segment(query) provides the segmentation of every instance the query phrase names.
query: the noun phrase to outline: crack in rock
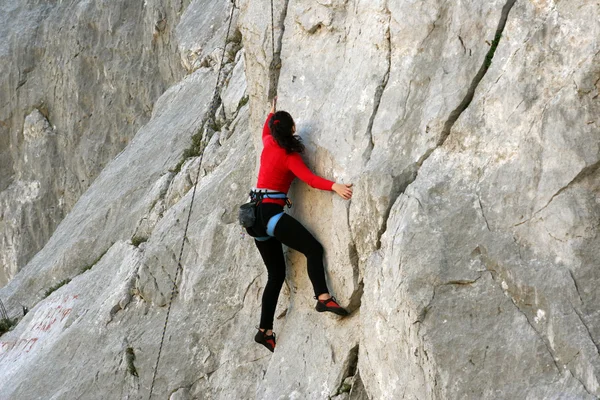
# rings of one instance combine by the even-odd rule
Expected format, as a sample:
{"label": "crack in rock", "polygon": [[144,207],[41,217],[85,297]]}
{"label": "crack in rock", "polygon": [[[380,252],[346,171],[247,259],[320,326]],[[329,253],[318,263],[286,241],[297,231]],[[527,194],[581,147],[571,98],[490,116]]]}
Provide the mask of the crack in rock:
{"label": "crack in rock", "polygon": [[488,231],[492,232],[491,231],[488,221],[486,217],[479,193],[477,193],[478,198],[478,202],[481,212],[482,216],[484,220]]}
{"label": "crack in rock", "polygon": [[[559,374],[561,374],[562,370],[559,365],[556,357],[552,349],[548,343],[546,339],[541,332],[539,332],[531,322],[527,314],[519,307],[517,303],[512,296],[508,295],[511,302],[515,307],[518,312],[523,315],[527,323],[542,342],[547,350],[552,359],[555,366]],[[493,281],[500,287],[503,293],[507,293],[506,292],[500,283],[498,283],[495,276],[492,270],[488,270],[491,276]]]}
{"label": "crack in rock", "polygon": [[527,323],[542,342],[551,357],[556,368],[559,374],[562,374],[562,370],[559,364],[558,358],[555,355],[547,338],[543,334],[537,330],[530,320],[526,312],[522,310],[514,299],[503,286],[505,283],[500,284],[497,280],[498,271],[493,268],[493,267],[498,265],[487,257],[485,249],[480,246],[482,253],[482,261],[486,269],[490,274],[493,281],[499,286],[502,291],[510,300],[518,312],[524,316]]}
{"label": "crack in rock", "polygon": [[590,339],[596,348],[597,353],[600,357],[600,344],[595,340],[589,327],[585,321],[582,314],[581,314],[573,304],[571,304],[571,306],[574,312],[575,312],[584,328],[585,328]]}
{"label": "crack in rock", "polygon": [[568,270],[569,274],[572,280],[576,291],[578,296],[581,303],[582,304],[584,304],[583,298],[581,296],[580,289],[579,291],[579,286],[572,271],[569,268]]}
{"label": "crack in rock", "polygon": [[[273,49],[274,53],[269,69],[269,85],[268,98],[273,99],[277,94],[278,85],[282,63],[281,56],[283,37],[285,30],[285,21],[287,16],[289,4],[289,0],[284,0],[284,2],[277,26],[280,31],[275,48]],[[272,34],[274,35],[275,27],[273,27]]]}
{"label": "crack in rock", "polygon": [[579,378],[574,375],[572,371],[568,368],[567,369],[567,370],[572,377],[579,382],[584,390],[591,396],[593,396],[597,398],[597,396],[594,396],[594,394],[590,392],[584,383]]}
{"label": "crack in rock", "polygon": [[423,164],[431,155],[435,150],[443,145],[449,136],[453,126],[460,116],[468,107],[472,101],[476,90],[479,84],[487,72],[490,66],[507,21],[510,11],[517,0],[507,0],[502,9],[501,16],[497,27],[493,44],[486,56],[479,70],[473,79],[464,98],[454,110],[450,114],[443,127],[441,134],[434,147],[427,150],[419,159],[416,164],[416,171],[412,180],[407,186],[414,182],[418,175],[420,169]]}
{"label": "crack in rock", "polygon": [[[433,153],[438,148],[442,146],[450,135],[453,126],[460,116],[469,106],[474,96],[476,89],[489,68],[507,21],[510,11],[517,0],[507,0],[502,9],[501,16],[495,33],[495,37],[493,45],[488,52],[479,70],[473,79],[464,98],[459,104],[450,114],[444,124],[440,137],[437,141],[435,146],[427,150],[407,172],[402,176],[394,178],[395,182],[402,180],[403,184],[395,190],[391,197],[390,210],[393,205],[399,196],[405,192],[406,188],[412,184],[417,178],[420,170],[422,166]],[[387,228],[387,216],[381,231],[378,237],[380,238]],[[481,207],[482,212],[487,228],[491,231],[489,224]],[[370,157],[371,147],[365,154]],[[381,247],[378,239],[378,249]],[[378,104],[376,109],[374,109],[374,114],[378,108]],[[371,135],[370,129],[367,134]],[[435,22],[432,30],[435,28]],[[371,120],[369,125],[372,126]]]}
{"label": "crack in rock", "polygon": [[366,135],[369,139],[369,143],[367,148],[364,153],[363,158],[368,161],[370,158],[374,147],[374,143],[372,133],[372,129],[381,101],[384,92],[387,86],[389,79],[391,67],[391,56],[392,52],[391,37],[391,31],[390,27],[391,21],[391,13],[387,9],[388,17],[387,27],[385,35],[387,47],[387,52],[386,56],[387,60],[387,69],[375,91],[374,98],[373,109],[367,127]]}
{"label": "crack in rock", "polygon": [[413,325],[417,323],[423,323],[428,313],[432,309],[432,304],[436,296],[437,289],[443,286],[470,286],[474,284],[481,278],[483,274],[481,274],[474,279],[458,279],[450,280],[446,282],[433,286],[433,291],[432,296],[427,305],[421,309],[417,318],[413,323]]}
{"label": "crack in rock", "polygon": [[[527,314],[519,307],[517,303],[512,296],[508,296],[511,302],[515,307],[518,312],[524,316],[528,324],[533,330],[536,335],[537,335],[544,345],[552,359],[555,366],[559,374],[562,374],[562,370],[559,364],[559,362],[552,349],[550,345],[547,341],[543,334],[537,330],[530,320]],[[585,385],[579,378],[575,376],[569,367],[565,368],[573,378],[580,382],[584,390],[591,395],[592,394]],[[486,264],[486,267],[491,276],[493,281],[497,283],[501,288],[504,293],[505,291],[503,287],[502,289],[502,285],[497,282],[495,275],[498,272],[492,269],[490,269]],[[587,327],[578,311],[572,306],[573,309],[586,329]],[[588,333],[594,344],[598,347],[591,336],[591,333],[588,328]]]}
{"label": "crack in rock", "polygon": [[530,218],[513,226],[518,226],[528,222],[534,218],[537,215],[547,208],[554,199],[565,191],[569,189],[576,184],[582,182],[586,178],[592,175],[598,171],[600,167],[600,160],[592,164],[585,167],[566,185],[562,187],[553,195],[551,197],[546,204],[533,214]]}
{"label": "crack in rock", "polygon": [[236,317],[240,311],[244,308],[245,299],[250,289],[258,278],[263,275],[262,273],[253,278],[253,279],[247,287],[245,291],[242,299],[242,303],[241,307],[238,308],[231,317],[227,318],[224,322],[220,323],[215,330],[216,331],[218,330]]}

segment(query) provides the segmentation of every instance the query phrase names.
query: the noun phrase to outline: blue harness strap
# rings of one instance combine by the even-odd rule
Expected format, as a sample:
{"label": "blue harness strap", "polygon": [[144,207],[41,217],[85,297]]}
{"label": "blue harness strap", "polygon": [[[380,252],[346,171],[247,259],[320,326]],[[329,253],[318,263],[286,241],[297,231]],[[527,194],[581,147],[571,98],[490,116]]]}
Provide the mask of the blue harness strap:
{"label": "blue harness strap", "polygon": [[272,193],[267,193],[263,195],[265,198],[278,199],[286,199],[287,197],[287,195],[283,193],[271,194]]}
{"label": "blue harness strap", "polygon": [[264,241],[268,240],[272,237],[274,237],[274,230],[278,222],[281,218],[283,216],[284,212],[282,212],[270,218],[268,222],[266,231],[269,236],[257,237],[253,238],[258,241]]}
{"label": "blue harness strap", "polygon": [[258,190],[252,190],[250,193],[250,199],[257,198],[261,200],[264,198],[277,199],[287,199],[287,195],[285,193],[277,192],[273,192]]}
{"label": "blue harness strap", "polygon": [[266,231],[269,236],[272,237],[274,236],[274,230],[277,224],[281,218],[284,214],[284,212],[282,212],[270,218],[268,222]]}

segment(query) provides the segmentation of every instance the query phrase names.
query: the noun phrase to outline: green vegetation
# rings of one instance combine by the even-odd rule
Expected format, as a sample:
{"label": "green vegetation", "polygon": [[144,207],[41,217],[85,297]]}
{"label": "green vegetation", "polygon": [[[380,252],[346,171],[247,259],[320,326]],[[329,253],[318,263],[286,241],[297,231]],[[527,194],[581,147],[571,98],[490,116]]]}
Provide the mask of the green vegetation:
{"label": "green vegetation", "polygon": [[351,390],[352,386],[348,383],[342,383],[342,384],[338,390],[338,394],[347,393],[349,393]]}
{"label": "green vegetation", "polygon": [[249,96],[247,95],[240,99],[240,100],[238,104],[238,110],[240,109],[247,104],[249,100]]}
{"label": "green vegetation", "polygon": [[126,355],[127,371],[132,375],[136,377],[139,377],[138,373],[134,364],[135,358],[135,356],[134,351],[132,347],[128,347],[126,350]]}
{"label": "green vegetation", "polygon": [[201,130],[192,136],[192,141],[191,146],[184,150],[181,159],[174,169],[169,171],[176,174],[180,172],[183,165],[188,158],[200,156],[203,150],[202,139],[202,130]]}
{"label": "green vegetation", "polygon": [[112,246],[109,246],[102,254],[91,263],[90,264],[83,267],[82,268],[80,273],[83,273],[89,270],[99,262],[104,256],[108,251],[108,249]]}
{"label": "green vegetation", "polygon": [[132,245],[136,246],[134,247],[139,247],[139,245],[147,241],[148,239],[147,237],[135,236],[131,238]]}
{"label": "green vegetation", "polygon": [[224,125],[224,124],[217,122],[216,119],[212,118],[209,121],[209,127],[215,132],[217,132],[221,130]]}
{"label": "green vegetation", "polygon": [[236,29],[226,40],[226,42],[227,44],[232,43],[241,43],[242,39],[242,34],[240,30]]}
{"label": "green vegetation", "polygon": [[12,319],[8,318],[4,318],[0,319],[0,336],[9,331],[15,326],[17,325],[18,319],[16,318]]}
{"label": "green vegetation", "polygon": [[46,290],[44,297],[45,298],[46,298],[55,291],[59,289],[61,287],[67,284],[71,281],[71,278],[68,278],[61,281],[55,285]]}
{"label": "green vegetation", "polygon": [[[5,307],[2,301],[0,299],[0,336],[9,331],[15,326],[16,326],[18,322],[18,318],[10,319]],[[24,316],[27,310],[23,307]]]}

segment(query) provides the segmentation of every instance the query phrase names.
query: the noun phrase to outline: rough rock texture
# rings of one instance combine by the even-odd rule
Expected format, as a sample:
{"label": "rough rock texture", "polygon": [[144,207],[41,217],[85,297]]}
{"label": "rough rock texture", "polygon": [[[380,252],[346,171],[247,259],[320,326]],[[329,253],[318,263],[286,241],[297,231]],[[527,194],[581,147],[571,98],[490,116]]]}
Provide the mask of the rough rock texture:
{"label": "rough rock texture", "polygon": [[[7,398],[147,398],[174,280],[178,279],[154,390],[155,398],[184,399],[526,399],[559,398],[594,399],[600,397],[599,227],[600,223],[600,104],[600,10],[597,4],[580,0],[570,2],[513,0],[481,2],[320,0],[275,2],[273,38],[270,29],[269,1],[239,1],[229,38],[225,40],[230,3],[193,1],[185,7],[170,39],[187,74],[151,103],[152,114],[120,154],[111,160],[72,208],[45,216],[57,222],[69,211],[53,234],[31,211],[32,199],[43,199],[55,193],[40,174],[76,162],[82,154],[64,155],[52,117],[39,108],[17,117],[22,162],[35,162],[40,170],[13,170],[1,205],[15,215],[28,217],[29,237],[3,226],[17,240],[34,240],[41,249],[0,292],[11,316],[30,308],[16,327],[0,338],[0,393]],[[346,319],[316,313],[303,255],[288,250],[288,275],[276,314],[277,350],[272,354],[252,342],[267,273],[253,244],[236,223],[236,210],[255,181],[260,129],[268,109],[268,96],[277,90],[281,108],[290,111],[307,146],[306,161],[318,174],[355,185],[351,202],[296,182],[290,191],[295,204],[289,212],[303,222],[325,246],[327,274],[333,294],[353,312]],[[175,272],[192,198],[194,202],[179,275]],[[219,63],[225,64],[213,98]],[[67,279],[71,280],[45,297],[50,288]],[[14,16],[27,11],[14,6]]]}
{"label": "rough rock texture", "polygon": [[[109,161],[124,148],[135,133],[149,119],[156,100],[165,90],[184,75],[177,46],[173,39],[173,31],[188,1],[182,0],[170,2],[150,0],[138,5],[128,2],[74,1],[51,2],[29,0],[25,1],[4,1],[0,6],[0,221],[2,228],[0,240],[0,287],[7,283],[44,245],[58,224]],[[40,122],[40,113],[45,118],[46,122]]]}

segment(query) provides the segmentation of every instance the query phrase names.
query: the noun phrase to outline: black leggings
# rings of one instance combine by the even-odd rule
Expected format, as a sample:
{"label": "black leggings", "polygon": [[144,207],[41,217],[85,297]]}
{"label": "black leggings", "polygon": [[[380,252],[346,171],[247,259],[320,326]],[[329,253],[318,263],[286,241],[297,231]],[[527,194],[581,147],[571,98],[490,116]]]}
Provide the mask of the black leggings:
{"label": "black leggings", "polygon": [[[291,216],[283,213],[274,230],[274,237],[264,241],[254,240],[268,271],[268,280],[262,296],[262,306],[260,327],[266,330],[272,329],[275,311],[280,291],[285,279],[286,265],[282,245],[283,244],[306,255],[308,274],[314,289],[315,296],[329,292],[326,283],[323,262],[323,247],[304,226]],[[275,215],[284,210],[282,206],[274,204],[264,203],[259,206],[259,215],[266,218],[259,218],[262,222],[267,223],[270,216]]]}

